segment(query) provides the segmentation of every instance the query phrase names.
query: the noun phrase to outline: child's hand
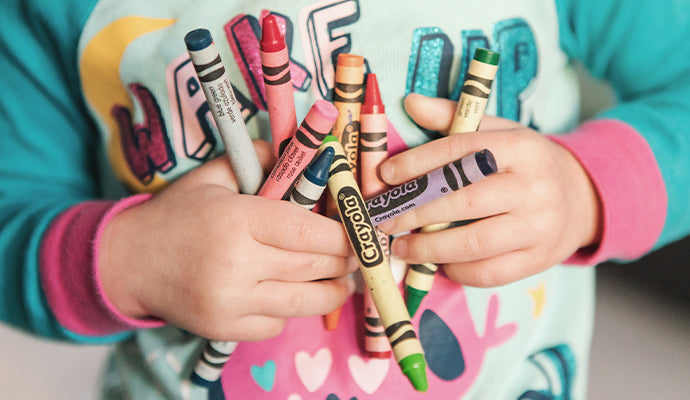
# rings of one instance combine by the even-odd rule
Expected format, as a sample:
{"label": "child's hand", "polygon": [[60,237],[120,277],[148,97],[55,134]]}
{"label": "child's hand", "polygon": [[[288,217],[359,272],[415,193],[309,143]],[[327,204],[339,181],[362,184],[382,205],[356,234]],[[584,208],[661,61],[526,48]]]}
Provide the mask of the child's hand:
{"label": "child's hand", "polygon": [[[381,176],[389,185],[398,185],[475,151],[488,148],[495,156],[499,172],[482,181],[406,213],[379,226],[384,232],[397,233],[434,223],[484,218],[466,226],[433,233],[413,234],[397,238],[393,243],[392,251],[410,263],[432,262],[445,264],[445,272],[451,279],[466,285],[485,287],[503,285],[543,271],[564,260],[580,248],[597,244],[600,225],[598,196],[584,169],[568,150],[534,131],[509,120],[486,116],[480,126],[480,132],[458,134],[436,140],[392,157],[381,166]],[[405,101],[406,112],[420,125],[431,130],[447,131],[456,106],[456,102],[410,94]]]}
{"label": "child's hand", "polygon": [[[226,157],[220,157],[192,171],[148,201],[119,213],[107,227],[102,240],[100,263],[101,280],[107,297],[119,311],[131,318],[157,317],[209,339],[228,341],[253,341],[265,339],[279,334],[287,318],[325,314],[342,305],[353,289],[346,276],[358,267],[350,258],[349,243],[341,224],[286,201],[278,201],[238,194],[238,187]],[[269,170],[273,162],[271,146],[265,142],[255,142],[264,170]]]}

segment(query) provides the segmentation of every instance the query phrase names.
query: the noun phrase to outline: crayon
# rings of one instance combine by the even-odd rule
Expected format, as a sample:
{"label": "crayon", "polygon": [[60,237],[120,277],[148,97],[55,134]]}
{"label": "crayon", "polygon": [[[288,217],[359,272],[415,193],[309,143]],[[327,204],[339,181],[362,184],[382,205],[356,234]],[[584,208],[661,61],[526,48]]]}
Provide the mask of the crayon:
{"label": "crayon", "polygon": [[331,148],[325,148],[305,170],[292,192],[290,196],[290,202],[294,203],[310,210],[312,210],[320,198],[326,186],[328,179],[328,175],[335,151]]}
{"label": "crayon", "polygon": [[[385,112],[385,107],[381,100],[376,74],[371,73],[367,75],[364,101],[361,108],[361,128],[359,144],[359,166],[362,195],[366,198],[379,194],[387,189],[387,184],[380,179],[378,173],[380,164],[387,158],[387,120]],[[370,357],[379,358],[389,358],[391,353],[390,345],[385,335],[385,331],[381,322],[379,313],[374,304],[371,294],[365,290],[364,297],[364,314],[365,318],[364,347]],[[388,235],[376,229],[377,235],[386,259],[390,256]]]}
{"label": "crayon", "polygon": [[389,219],[409,211],[484,178],[496,172],[497,168],[493,155],[487,148],[478,152],[466,156],[408,182],[404,183],[368,200],[366,204],[369,213],[375,226]]}
{"label": "crayon", "polygon": [[364,60],[361,56],[350,54],[338,54],[335,74],[335,87],[333,99],[333,103],[338,110],[339,115],[333,127],[333,133],[340,141],[344,149],[349,165],[356,176],[357,152],[360,128],[360,117],[361,107],[364,97]]}
{"label": "crayon", "polygon": [[491,87],[498,68],[499,53],[490,51],[483,48],[477,48],[469,65],[458,102],[457,108],[449,130],[449,134],[476,131],[483,116],[488,100],[491,91]]}
{"label": "crayon", "polygon": [[[322,195],[315,205],[312,211],[313,211],[322,215],[325,215],[326,205],[326,200],[330,200],[330,196]],[[328,142],[333,141],[339,140],[329,133],[324,140],[320,146],[316,156],[317,157],[327,148],[329,147]]]}
{"label": "crayon", "polygon": [[[405,298],[408,311],[413,318],[423,299],[428,293],[433,285],[436,273],[439,267],[434,263],[424,263],[422,264],[412,264],[408,270],[405,279]],[[439,223],[425,226],[420,229],[421,232],[433,232],[445,229],[451,224],[446,223]]]}
{"label": "crayon", "polygon": [[[364,92],[364,57],[352,54],[338,54],[335,70],[335,86],[333,98],[333,103],[340,112],[331,133],[338,138],[345,151],[346,156],[351,169],[356,176],[358,142],[360,127],[360,115]],[[326,215],[330,217],[337,215],[337,208],[332,199],[328,198],[326,206]]]}
{"label": "crayon", "polygon": [[343,149],[339,142],[333,142],[335,157],[329,173],[328,188],[337,205],[338,211],[352,247],[359,260],[360,267],[367,289],[371,293],[374,303],[380,314],[383,325],[395,357],[403,373],[417,391],[424,392],[428,389],[426,366],[423,349],[412,325],[400,292],[396,284],[388,262],[384,255],[354,176],[349,166]]}
{"label": "crayon", "polygon": [[298,129],[286,147],[264,184],[259,191],[258,195],[266,198],[278,200],[288,200],[291,189],[319,149],[322,142],[331,129],[338,114],[337,109],[330,103],[324,100],[317,100],[312,106]]}
{"label": "crayon", "polygon": [[247,194],[256,194],[263,182],[263,171],[253,146],[252,141],[242,116],[239,103],[235,95],[216,46],[209,31],[205,29],[196,29],[186,34],[184,40],[213,117],[223,142],[233,170],[237,178],[241,193]]}
{"label": "crayon", "polygon": [[202,352],[200,359],[192,373],[191,381],[199,386],[207,387],[219,379],[224,365],[229,359],[237,346],[237,342],[207,341]]}
{"label": "crayon", "polygon": [[[335,310],[323,316],[324,328],[329,331],[335,330],[338,326],[340,316],[342,308],[340,307]],[[318,208],[323,210],[325,215],[332,217],[337,216],[337,209],[331,197],[326,196],[321,200],[325,200],[316,206],[324,205]],[[334,143],[339,143],[339,140],[333,134],[328,134],[322,143],[320,151],[324,151],[326,149],[331,148],[335,151]]]}
{"label": "crayon", "polygon": [[285,40],[280,31],[275,16],[270,14],[262,19],[262,36],[260,42],[260,57],[262,66],[269,120],[275,154],[278,158],[297,128],[297,123],[290,68],[290,62],[288,50]]}
{"label": "crayon", "polygon": [[[209,31],[205,29],[197,29],[186,33],[184,40],[193,65],[225,148],[242,193],[249,194],[256,194],[263,180],[263,172],[243,118],[239,104],[226,73],[224,65]],[[191,381],[200,386],[208,386],[219,379],[224,364],[230,357],[237,345],[235,342],[225,342],[207,341],[200,359],[192,373]]]}
{"label": "crayon", "polygon": [[[477,130],[483,116],[494,79],[498,68],[499,54],[482,48],[477,48],[469,66],[467,75],[465,79],[456,111],[449,131],[450,135]],[[411,266],[405,281],[406,303],[411,316],[415,314],[423,299],[431,289],[438,266],[432,263],[426,263]],[[420,228],[422,232],[434,232],[448,228],[451,223],[440,223]]]}

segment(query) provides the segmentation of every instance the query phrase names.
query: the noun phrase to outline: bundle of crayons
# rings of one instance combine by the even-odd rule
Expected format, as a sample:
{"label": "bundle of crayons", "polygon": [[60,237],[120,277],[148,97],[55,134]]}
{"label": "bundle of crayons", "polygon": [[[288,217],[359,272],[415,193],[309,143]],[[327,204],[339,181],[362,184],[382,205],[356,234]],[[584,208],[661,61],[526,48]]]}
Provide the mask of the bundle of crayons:
{"label": "bundle of crayons", "polygon": [[[367,289],[364,294],[365,349],[371,357],[388,358],[393,353],[403,372],[417,391],[425,392],[428,388],[423,350],[410,320],[433,281],[436,265],[412,266],[406,279],[407,305],[395,282],[389,264],[389,238],[375,227],[379,223],[484,178],[498,170],[492,155],[487,149],[467,156],[397,187],[390,188],[378,176],[379,165],[388,157],[387,144],[388,124],[375,73],[368,73],[364,86],[364,58],[358,55],[340,54],[336,65],[333,103],[317,99],[298,128],[297,123],[287,46],[273,14],[262,19],[260,51],[271,134],[278,161],[264,183],[261,168],[222,61],[209,31],[200,28],[185,35],[186,46],[242,192],[277,200],[286,200],[342,221],[359,262]],[[469,69],[451,132],[476,130],[485,108],[498,59],[498,54],[479,48]],[[206,386],[219,379],[223,367],[238,343],[208,340],[191,378],[194,383]],[[324,317],[326,330],[336,329],[340,310]],[[328,185],[331,197],[321,196]]]}

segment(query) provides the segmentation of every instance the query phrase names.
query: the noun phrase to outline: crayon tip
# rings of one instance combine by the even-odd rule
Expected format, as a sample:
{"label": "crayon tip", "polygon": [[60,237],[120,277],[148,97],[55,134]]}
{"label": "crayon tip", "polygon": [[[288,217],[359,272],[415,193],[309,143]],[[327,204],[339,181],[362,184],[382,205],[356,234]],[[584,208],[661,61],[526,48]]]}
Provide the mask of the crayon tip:
{"label": "crayon tip", "polygon": [[423,354],[417,353],[408,356],[400,360],[399,364],[403,373],[408,379],[416,391],[425,392],[428,390],[428,382],[426,372],[426,363]]}
{"label": "crayon tip", "polygon": [[339,141],[337,137],[331,134],[327,134],[329,135],[326,135],[322,143],[326,143],[335,141]]}
{"label": "crayon tip", "polygon": [[326,330],[331,331],[337,329],[341,312],[341,308],[338,308],[332,312],[325,315],[324,317],[324,321]]}
{"label": "crayon tip", "polygon": [[268,14],[262,21],[262,35],[260,43],[261,50],[267,52],[275,52],[284,49],[286,45],[284,38],[280,31],[277,21],[274,15]]}
{"label": "crayon tip", "polygon": [[494,157],[492,153],[487,148],[476,153],[475,154],[475,159],[479,168],[484,175],[487,176],[497,172],[497,165]]}
{"label": "crayon tip", "polygon": [[500,54],[489,50],[484,48],[477,48],[474,54],[473,59],[481,62],[493,65],[498,65]]}
{"label": "crayon tip", "polygon": [[409,286],[406,286],[406,304],[410,317],[413,317],[420,305],[424,297],[427,295],[428,291],[419,290]]}
{"label": "crayon tip", "polygon": [[358,55],[346,53],[338,54],[337,61],[337,66],[354,67],[363,67],[364,63],[364,58]]}
{"label": "crayon tip", "polygon": [[385,107],[381,99],[379,88],[376,76],[374,73],[367,74],[365,94],[364,100],[361,109],[361,114],[381,114],[385,112]]}
{"label": "crayon tip", "polygon": [[196,29],[189,32],[185,35],[184,39],[186,46],[189,51],[197,51],[205,49],[213,43],[212,37],[210,33],[207,29],[199,28],[201,29]]}
{"label": "crayon tip", "polygon": [[311,165],[306,169],[304,174],[305,178],[314,183],[321,186],[326,185],[328,178],[330,168],[336,151],[331,147],[326,147]]}
{"label": "crayon tip", "polygon": [[207,380],[198,375],[196,372],[193,372],[191,378],[191,382],[196,385],[202,387],[210,387],[213,382]]}

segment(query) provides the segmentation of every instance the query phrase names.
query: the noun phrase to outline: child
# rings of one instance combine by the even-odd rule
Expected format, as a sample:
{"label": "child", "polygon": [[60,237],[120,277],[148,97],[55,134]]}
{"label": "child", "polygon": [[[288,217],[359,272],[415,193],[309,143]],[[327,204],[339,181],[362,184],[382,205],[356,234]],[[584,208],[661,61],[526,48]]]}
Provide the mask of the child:
{"label": "child", "polygon": [[[525,399],[584,398],[593,309],[594,269],[557,264],[593,265],[607,259],[631,260],[687,234],[690,216],[685,205],[689,140],[683,131],[690,121],[690,82],[688,1],[678,0],[664,7],[642,2],[545,0],[479,2],[434,0],[422,2],[331,0],[191,2],[187,1],[77,0],[69,2],[13,1],[2,4],[0,121],[3,131],[0,159],[1,280],[0,315],[3,321],[42,336],[88,343],[117,343],[104,376],[102,398],[242,398],[323,399],[408,398]],[[345,51],[366,57],[368,71],[376,73],[389,120],[389,153],[397,153],[379,171],[388,184],[398,184],[484,147],[495,153],[500,173],[383,225],[391,235],[436,222],[484,218],[469,225],[431,234],[413,234],[395,239],[392,251],[405,261],[446,263],[413,321],[425,351],[429,380],[428,394],[415,392],[391,360],[368,359],[360,348],[361,296],[347,297],[352,288],[346,276],[355,269],[341,225],[291,204],[237,194],[237,186],[214,128],[182,39],[188,31],[202,26],[212,32],[240,100],[250,133],[265,139],[268,133],[257,39],[263,9],[285,21],[298,119],[317,98],[332,99],[334,58]],[[448,127],[455,103],[435,97],[456,99],[474,47],[489,47],[501,53],[499,71],[480,132],[432,140]],[[621,102],[592,121],[576,126],[578,97],[570,59],[579,60],[597,77],[611,81]],[[198,336],[241,342],[223,371],[221,383],[207,391],[188,382],[202,342]],[[338,330],[325,332],[319,316],[344,305]],[[255,148],[266,171],[273,161],[268,143],[257,139]]]}

